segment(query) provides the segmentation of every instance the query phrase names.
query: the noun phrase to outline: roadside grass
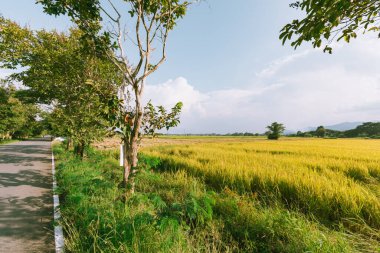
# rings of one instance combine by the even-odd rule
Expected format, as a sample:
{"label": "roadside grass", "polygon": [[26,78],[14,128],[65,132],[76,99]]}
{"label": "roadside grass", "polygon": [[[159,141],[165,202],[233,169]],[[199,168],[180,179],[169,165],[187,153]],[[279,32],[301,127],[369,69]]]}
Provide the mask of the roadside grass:
{"label": "roadside grass", "polygon": [[18,140],[0,140],[0,145],[14,143],[20,141]]}
{"label": "roadside grass", "polygon": [[264,206],[250,194],[238,194],[234,191],[226,188],[217,193],[212,191],[202,180],[191,175],[185,170],[155,172],[152,168],[160,164],[158,159],[141,156],[141,171],[136,178],[136,194],[125,197],[124,190],[117,188],[122,176],[115,152],[109,151],[90,151],[87,158],[82,161],[60,147],[55,145],[54,150],[57,161],[57,177],[61,202],[62,223],[65,234],[65,244],[67,252],[356,252],[358,246],[356,237],[337,231],[330,230],[314,220],[307,219],[304,215],[278,206]]}

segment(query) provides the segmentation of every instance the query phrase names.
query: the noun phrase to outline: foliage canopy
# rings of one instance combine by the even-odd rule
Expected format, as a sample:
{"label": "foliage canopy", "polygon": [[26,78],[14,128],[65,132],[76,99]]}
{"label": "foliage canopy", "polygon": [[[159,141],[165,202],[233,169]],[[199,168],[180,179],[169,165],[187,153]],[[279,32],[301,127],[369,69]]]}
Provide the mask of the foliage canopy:
{"label": "foliage canopy", "polygon": [[291,45],[295,48],[299,47],[304,42],[312,42],[313,47],[320,47],[325,44],[324,51],[331,53],[333,48],[329,45],[334,41],[339,41],[343,39],[347,42],[356,37],[358,32],[365,32],[370,31],[377,32],[380,38],[380,0],[301,0],[290,4],[291,7],[299,9],[307,15],[301,19],[296,19],[282,28],[280,38],[284,44],[287,41],[291,41]]}
{"label": "foliage canopy", "polygon": [[280,135],[284,132],[285,128],[283,124],[277,122],[273,122],[271,125],[267,126],[268,131],[269,129],[268,135],[268,139],[276,140],[279,139]]}

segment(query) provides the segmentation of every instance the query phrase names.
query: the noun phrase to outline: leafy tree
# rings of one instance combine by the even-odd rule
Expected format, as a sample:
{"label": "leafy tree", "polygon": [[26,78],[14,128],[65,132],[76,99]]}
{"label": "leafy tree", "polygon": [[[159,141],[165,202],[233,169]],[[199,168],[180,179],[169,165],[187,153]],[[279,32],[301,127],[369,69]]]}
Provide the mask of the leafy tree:
{"label": "leafy tree", "polygon": [[326,129],[322,126],[321,126],[317,127],[317,128],[315,133],[317,137],[325,137],[326,133]]}
{"label": "leafy tree", "polygon": [[5,139],[7,131],[7,124],[6,122],[8,114],[8,95],[6,89],[0,86],[0,135],[2,139]]}
{"label": "leafy tree", "polygon": [[357,127],[354,129],[345,131],[344,134],[347,137],[366,137],[364,136],[373,137],[380,136],[380,123],[378,122],[366,122],[361,125]]}
{"label": "leafy tree", "polygon": [[[126,187],[132,173],[136,171],[138,161],[137,156],[144,112],[142,101],[142,97],[147,77],[157,70],[166,59],[166,49],[169,33],[175,26],[178,20],[185,15],[189,2],[180,0],[154,0],[150,1],[134,0],[126,0],[115,6],[112,0],[107,1],[91,0],[38,0],[44,7],[45,12],[55,15],[67,14],[74,21],[83,32],[82,40],[87,46],[95,48],[106,55],[123,74],[124,83],[118,87],[118,99],[110,102],[110,119],[114,121],[114,126],[120,130],[126,153],[124,163],[123,183]],[[126,38],[133,38],[128,44]],[[133,50],[137,50],[137,59]]]}
{"label": "leafy tree", "polygon": [[167,130],[172,127],[176,126],[180,123],[179,116],[183,105],[182,102],[177,103],[171,110],[172,111],[168,113],[166,109],[162,106],[154,107],[150,101],[144,109],[144,113],[142,123],[142,129],[144,134],[152,136],[153,139],[157,135],[156,131],[164,128]]}
{"label": "leafy tree", "polygon": [[36,119],[39,112],[39,110],[37,106],[33,104],[28,104],[24,103],[15,97],[16,91],[13,87],[6,87],[0,86],[0,135],[1,139],[10,138],[26,138],[30,136],[34,136],[39,134],[38,127],[38,123]]}
{"label": "leafy tree", "polygon": [[273,122],[271,125],[267,126],[268,131],[267,134],[268,139],[275,140],[279,139],[280,135],[284,132],[285,128],[282,123]]}
{"label": "leafy tree", "polygon": [[290,4],[291,7],[299,9],[307,14],[303,19],[297,19],[284,26],[281,31],[280,38],[284,44],[287,41],[292,40],[291,45],[295,48],[299,47],[304,41],[313,43],[313,47],[320,47],[325,44],[324,51],[331,53],[332,49],[330,45],[334,40],[339,41],[343,38],[346,42],[350,42],[351,38],[356,38],[358,32],[362,32],[371,31],[378,32],[380,37],[380,0],[355,0],[351,1],[347,0],[337,0],[333,1],[319,0],[301,0]]}
{"label": "leafy tree", "polygon": [[13,68],[24,67],[22,71],[11,76],[12,79],[19,81],[29,88],[29,98],[36,102],[49,104],[53,105],[53,115],[50,119],[55,133],[74,139],[76,153],[83,157],[84,149],[93,141],[101,138],[106,131],[108,124],[105,116],[107,111],[107,102],[113,98],[116,90],[117,83],[122,81],[119,70],[106,58],[95,55],[84,49],[79,41],[82,35],[78,29],[71,29],[69,34],[44,31],[32,31],[27,28],[23,28],[8,19],[0,18],[1,31],[0,36],[0,47],[4,49],[1,54],[1,60],[3,67]]}
{"label": "leafy tree", "polygon": [[[23,107],[22,108],[22,114],[19,116],[23,117],[23,124],[19,124],[18,128],[13,132],[12,138],[23,139],[25,139],[33,136],[37,136],[41,134],[41,127],[40,123],[37,119],[40,110],[39,109],[36,105],[32,104],[24,104],[19,101],[18,107],[19,106]],[[13,108],[12,109],[13,112],[18,111]]]}

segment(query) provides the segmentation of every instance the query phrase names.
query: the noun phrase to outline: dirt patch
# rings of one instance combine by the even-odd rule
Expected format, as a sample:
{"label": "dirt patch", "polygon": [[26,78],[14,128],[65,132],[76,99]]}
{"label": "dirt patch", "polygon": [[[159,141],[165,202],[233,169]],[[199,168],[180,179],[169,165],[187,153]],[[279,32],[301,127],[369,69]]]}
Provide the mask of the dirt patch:
{"label": "dirt patch", "polygon": [[[200,143],[207,143],[224,142],[224,143],[244,142],[259,141],[265,139],[261,137],[236,137],[214,136],[165,136],[163,137],[161,136],[153,139],[147,138],[142,139],[141,143],[141,147],[146,147],[168,145],[184,145]],[[93,146],[98,149],[103,150],[107,150],[119,148],[121,142],[120,138],[113,137],[111,138],[107,138],[99,142],[94,143]]]}

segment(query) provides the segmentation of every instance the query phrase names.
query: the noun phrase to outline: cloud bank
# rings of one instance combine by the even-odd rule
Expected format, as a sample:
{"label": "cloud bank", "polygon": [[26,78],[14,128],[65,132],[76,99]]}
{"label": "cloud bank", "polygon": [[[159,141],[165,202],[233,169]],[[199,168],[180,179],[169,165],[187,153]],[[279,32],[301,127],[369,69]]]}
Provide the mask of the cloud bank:
{"label": "cloud bank", "polygon": [[348,45],[338,47],[332,55],[323,54],[320,50],[305,50],[276,60],[269,64],[256,74],[249,87],[235,89],[232,83],[230,89],[202,92],[198,90],[183,77],[179,77],[161,84],[147,86],[145,97],[151,98],[153,103],[172,107],[177,101],[182,101],[184,105],[181,126],[171,132],[180,133],[223,133],[239,131],[260,132],[265,131],[265,126],[274,121],[282,122],[290,130],[304,129],[309,126],[326,125],[349,121],[367,121],[380,120],[380,41],[376,39],[362,39]]}

